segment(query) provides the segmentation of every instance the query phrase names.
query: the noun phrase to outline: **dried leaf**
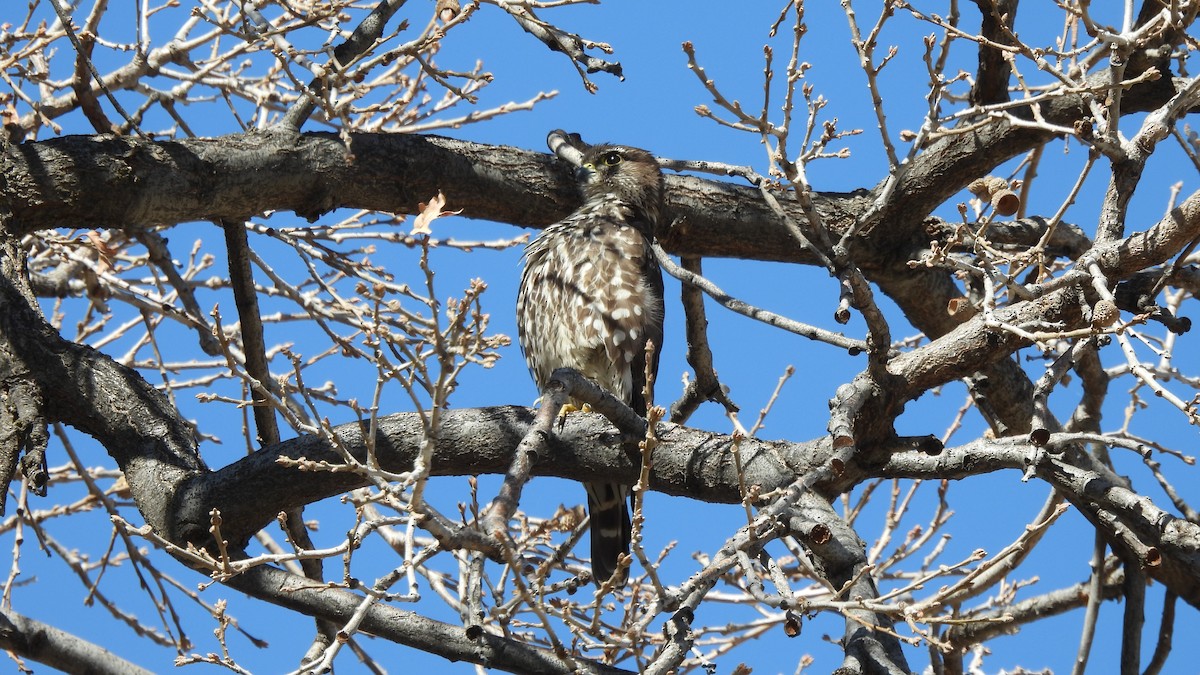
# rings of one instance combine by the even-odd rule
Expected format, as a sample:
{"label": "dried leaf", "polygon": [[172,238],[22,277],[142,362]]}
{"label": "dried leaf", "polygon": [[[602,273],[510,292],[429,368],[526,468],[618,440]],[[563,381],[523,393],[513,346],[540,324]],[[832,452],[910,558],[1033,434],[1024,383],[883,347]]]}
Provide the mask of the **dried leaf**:
{"label": "dried leaf", "polygon": [[96,270],[101,273],[109,271],[112,266],[112,261],[118,249],[110,247],[108,243],[98,231],[93,230],[86,233],[85,238],[91,244],[98,254],[98,258],[96,264]]}
{"label": "dried leaf", "polygon": [[440,192],[427,204],[423,203],[419,204],[421,212],[414,220],[410,234],[414,235],[423,234],[431,234],[430,223],[437,218],[449,215],[459,215],[463,210],[451,211],[446,211],[442,210],[446,203],[444,195]]}

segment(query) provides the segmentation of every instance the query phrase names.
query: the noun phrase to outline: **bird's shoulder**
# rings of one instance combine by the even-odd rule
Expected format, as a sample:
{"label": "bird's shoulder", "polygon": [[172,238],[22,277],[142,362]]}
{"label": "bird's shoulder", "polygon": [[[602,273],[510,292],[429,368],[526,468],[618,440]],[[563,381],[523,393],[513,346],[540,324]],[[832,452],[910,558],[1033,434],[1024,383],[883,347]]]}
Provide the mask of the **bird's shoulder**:
{"label": "bird's shoulder", "polygon": [[568,238],[595,240],[616,237],[626,239],[631,243],[641,244],[651,226],[648,220],[626,202],[613,195],[602,195],[588,200],[563,220],[546,228],[541,239]]}

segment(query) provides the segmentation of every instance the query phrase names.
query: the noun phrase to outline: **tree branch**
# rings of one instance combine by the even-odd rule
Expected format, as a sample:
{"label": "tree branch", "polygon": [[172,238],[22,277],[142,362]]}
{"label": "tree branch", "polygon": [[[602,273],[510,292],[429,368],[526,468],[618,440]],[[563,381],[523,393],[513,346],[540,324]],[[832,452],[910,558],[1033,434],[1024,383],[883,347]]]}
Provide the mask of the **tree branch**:
{"label": "tree branch", "polygon": [[[575,657],[572,663],[581,670],[575,671],[551,651],[484,631],[472,631],[470,636],[466,628],[436,621],[415,613],[377,602],[368,609],[360,624],[361,631],[455,661],[465,661],[515,673],[565,673],[576,672],[617,674],[630,672]],[[229,586],[256,598],[308,615],[343,625],[354,615],[362,601],[362,597],[349,591],[316,584],[306,578],[272,567],[264,566],[252,569],[225,582]]]}
{"label": "tree branch", "polygon": [[142,668],[116,655],[104,648],[65,631],[8,610],[0,610],[0,648],[34,660],[65,672],[84,672],[94,675],[151,675],[151,671]]}

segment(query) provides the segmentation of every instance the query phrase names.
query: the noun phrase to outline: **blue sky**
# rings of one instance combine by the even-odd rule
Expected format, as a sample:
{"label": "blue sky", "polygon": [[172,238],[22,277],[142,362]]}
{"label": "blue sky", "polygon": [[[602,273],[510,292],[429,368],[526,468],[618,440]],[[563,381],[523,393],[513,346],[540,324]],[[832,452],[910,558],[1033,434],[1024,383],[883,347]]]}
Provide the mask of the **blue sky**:
{"label": "blue sky", "polygon": [[[556,127],[580,133],[589,142],[610,141],[645,147],[659,156],[749,165],[765,173],[767,155],[756,137],[722,128],[696,115],[694,106],[712,102],[686,64],[681,42],[694,42],[701,63],[723,92],[756,111],[762,98],[763,44],[774,46],[777,64],[786,63],[791,31],[769,40],[767,31],[783,3],[613,2],[542,11],[541,17],[588,38],[612,43],[626,80],[598,73],[591,76],[600,90],[587,94],[567,59],[527,36],[495,7],[487,6],[447,38],[437,60],[444,68],[469,69],[478,57],[496,79],[481,95],[480,107],[530,99],[541,90],[559,93],[533,110],[446,132],[458,138],[545,151],[545,133]],[[710,307],[711,336],[718,371],[750,424],[788,365],[797,366],[760,435],[766,438],[812,439],[825,433],[828,399],[866,363],[838,351]],[[814,189],[832,192],[872,187],[885,176],[886,164],[863,76],[848,40],[847,20],[837,3],[809,3],[801,59],[813,63],[805,78],[829,103],[821,118],[837,118],[839,128],[864,130],[842,142],[852,157],[818,162],[808,168]],[[1046,485],[1007,473],[971,478],[948,488],[954,515],[946,531],[953,535],[941,560],[953,564],[979,547],[994,553],[1017,537],[1049,494]],[[833,322],[837,287],[823,270],[767,263],[707,259],[705,273],[739,298],[812,324],[860,337],[864,329],[857,317],[845,328]],[[648,548],[680,541],[668,570],[677,583],[697,568],[692,551],[714,551],[743,520],[740,508],[651,495]],[[880,78],[890,127],[901,153],[908,149],[896,136],[921,124],[927,90],[920,37],[933,29],[902,13],[892,19],[880,40],[901,50]],[[441,248],[433,253],[441,295],[458,294],[471,277],[482,276],[490,285],[483,301],[495,331],[512,335],[519,250],[462,252]],[[282,672],[295,664],[312,630],[308,620],[243,599],[216,586],[202,596],[209,602],[228,596],[232,612],[250,632],[271,642],[272,649],[260,652],[238,637],[230,639],[239,663],[258,672]],[[987,673],[1019,666],[1069,673],[1082,613],[1074,611],[988,644]],[[805,625],[802,637],[788,640],[778,631],[717,661],[721,673],[743,660],[761,673],[792,673],[804,653],[817,659],[812,672],[826,672],[840,664],[840,649],[819,637],[841,633],[841,619],[826,614]],[[117,649],[132,637],[97,608],[80,606],[86,589],[69,581],[18,588],[14,608]],[[1092,529],[1072,510],[1015,576],[1040,579],[1019,598],[1083,581],[1091,551]],[[537,396],[515,344],[494,369],[468,369],[452,402],[457,407],[531,403]],[[1171,183],[1183,180],[1183,196],[1197,188],[1196,174],[1178,152],[1164,152],[1151,163],[1131,212],[1130,229],[1141,229],[1162,215]],[[1066,141],[1050,144],[1030,213],[1052,213],[1075,177],[1087,152]],[[965,400],[965,387],[955,382],[910,404],[897,426],[901,433],[941,435]],[[677,284],[668,278],[668,327],[656,398],[663,404],[677,396],[679,378],[686,370]],[[204,420],[226,443],[202,448],[209,466],[221,466],[242,454],[238,419],[183,399],[184,413]],[[1132,428],[1185,451],[1194,445],[1195,431],[1158,401],[1150,401],[1150,410],[1138,413]],[[1106,672],[1119,652],[1121,604],[1109,603],[1103,610],[1092,662],[1096,672]],[[563,481],[538,479],[522,504],[534,513],[549,514],[558,503],[582,500],[583,489]],[[422,666],[457,673],[472,669],[367,639],[368,647],[396,672]],[[1091,232],[1107,177],[1106,167],[1097,167],[1066,219]],[[457,218],[436,221],[435,234],[465,239],[515,236],[512,226]],[[1017,29],[1029,41],[1049,40],[1060,28],[1057,12],[1023,6]],[[85,513],[59,535],[73,547],[107,540],[106,517]],[[343,537],[346,509],[327,502],[308,511],[328,524],[317,536],[319,546]],[[1159,503],[1166,502],[1137,458],[1114,453],[1120,471]],[[171,233],[178,258],[197,237],[219,244],[215,226],[192,223]],[[353,364],[335,363],[323,372],[343,391],[368,388]],[[926,521],[936,500],[936,484],[924,484],[901,531]],[[888,484],[857,524],[868,544],[881,529]],[[714,625],[746,616],[746,612],[716,604],[703,608],[697,622]],[[62,574],[58,559],[39,560],[29,547],[21,565],[29,575]],[[1120,426],[1127,379],[1115,383],[1104,430]],[[706,406],[690,423],[724,433],[731,427],[715,406]],[[124,657],[165,671],[170,652],[158,649]],[[1178,639],[1170,664],[1197,662],[1200,646]],[[984,426],[971,412],[951,444],[975,438]],[[215,115],[200,123],[204,134],[233,132],[228,116]],[[1176,636],[1196,630],[1196,612],[1180,603]],[[1176,487],[1194,502],[1200,495],[1194,483],[1175,463]],[[215,649],[202,617],[191,629],[199,651]],[[1147,590],[1147,621],[1154,625],[1163,590],[1155,584]],[[1068,414],[1078,387],[1069,387],[1051,400],[1060,416]],[[86,439],[75,440],[87,463],[101,463],[104,451]],[[887,302],[894,338],[916,333]],[[136,592],[125,595],[141,619],[153,623],[153,611]],[[962,40],[953,53],[956,62],[970,69],[976,48]],[[439,482],[449,504],[463,496],[465,480]],[[232,299],[214,294],[201,300],[233,315]],[[971,29],[979,23],[973,3],[963,3],[963,25]],[[920,670],[928,661],[923,648],[908,650],[910,666]],[[386,411],[409,409],[397,390],[384,402]],[[861,2],[859,21],[867,28],[875,21],[874,7]],[[79,493],[65,485],[50,494],[54,501],[68,501]],[[89,133],[81,118],[64,121],[67,133]],[[953,218],[955,202],[969,199],[964,191],[938,213]],[[1189,358],[1195,339],[1186,335],[1177,353]],[[347,654],[339,662],[339,672],[358,672]],[[188,585],[201,579],[179,568],[174,572]],[[1033,350],[1026,350],[1031,373],[1041,367]],[[1153,647],[1153,629],[1143,637],[1147,656]],[[484,479],[481,495],[494,491],[495,479]],[[405,11],[425,12],[425,3],[411,3]],[[399,256],[397,270],[412,262]]]}

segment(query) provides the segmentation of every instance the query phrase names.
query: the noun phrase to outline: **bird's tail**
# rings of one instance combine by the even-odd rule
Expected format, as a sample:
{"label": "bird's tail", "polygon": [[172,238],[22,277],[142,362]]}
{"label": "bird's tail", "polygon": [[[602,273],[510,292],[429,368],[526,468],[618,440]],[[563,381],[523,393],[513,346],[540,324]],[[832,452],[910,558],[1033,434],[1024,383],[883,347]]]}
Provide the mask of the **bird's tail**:
{"label": "bird's tail", "polygon": [[[617,569],[619,555],[630,552],[631,534],[631,523],[629,515],[629,486],[606,482],[586,482],[585,486],[588,496],[588,507],[591,523],[591,545],[593,576],[597,586],[610,578]],[[626,567],[617,582],[618,586],[624,586],[628,573]]]}

